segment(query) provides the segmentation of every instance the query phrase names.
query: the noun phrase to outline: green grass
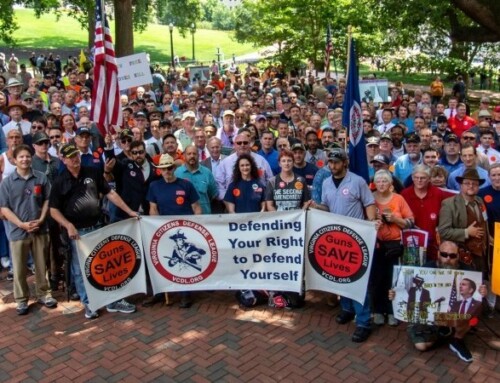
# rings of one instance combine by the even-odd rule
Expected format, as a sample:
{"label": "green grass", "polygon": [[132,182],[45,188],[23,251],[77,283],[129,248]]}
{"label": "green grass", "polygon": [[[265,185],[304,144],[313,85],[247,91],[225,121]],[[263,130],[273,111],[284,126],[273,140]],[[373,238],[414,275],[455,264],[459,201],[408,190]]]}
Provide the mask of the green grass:
{"label": "green grass", "polygon": [[[34,16],[34,11],[27,9],[19,9],[15,12],[17,24],[21,27],[15,33],[18,48],[32,49],[38,52],[59,49],[75,49],[75,53],[87,46],[87,40],[88,32],[82,28],[75,20],[65,15],[58,20],[54,14],[47,14],[38,19]],[[248,44],[240,44],[233,40],[230,33],[222,31],[204,30],[198,30],[195,35],[195,50],[196,60],[206,62],[216,59],[216,48],[220,47],[226,59],[231,58],[233,53],[237,56],[250,53],[257,49]],[[150,24],[144,33],[134,33],[135,53],[146,52],[150,54],[152,61],[170,62],[170,37],[168,26],[154,24]],[[180,57],[184,56],[190,60],[192,53],[191,36],[189,32],[184,39],[175,29],[173,36],[174,46],[174,53]],[[111,27],[114,40],[114,25],[112,21]]]}

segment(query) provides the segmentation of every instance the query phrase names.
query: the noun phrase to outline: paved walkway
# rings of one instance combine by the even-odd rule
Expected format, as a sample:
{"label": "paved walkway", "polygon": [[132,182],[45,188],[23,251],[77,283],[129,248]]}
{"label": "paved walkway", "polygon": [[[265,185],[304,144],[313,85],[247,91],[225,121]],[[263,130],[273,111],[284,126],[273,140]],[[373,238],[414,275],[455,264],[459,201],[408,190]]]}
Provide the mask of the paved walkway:
{"label": "paved walkway", "polygon": [[[229,292],[196,293],[196,302],[191,309],[184,310],[171,306],[140,307],[138,312],[130,315],[110,314],[101,310],[101,317],[93,321],[85,320],[79,303],[63,302],[53,311],[32,303],[28,316],[17,317],[11,291],[12,283],[4,280],[6,274],[2,272],[0,284],[0,382],[274,382],[278,381],[293,382],[476,382],[484,383],[500,381],[500,352],[489,348],[488,342],[499,339],[493,330],[500,331],[500,321],[496,318],[480,324],[476,333],[468,336],[467,341],[475,360],[469,364],[462,362],[445,346],[426,353],[415,352],[409,345],[403,324],[397,328],[380,327],[374,330],[373,334],[365,344],[354,344],[349,339],[355,325],[340,326],[335,323],[334,317],[338,309],[328,308],[317,294],[308,294],[308,304],[304,309],[289,311],[272,310],[265,307],[252,310],[240,310]],[[58,292],[54,295],[62,301],[64,293]]]}

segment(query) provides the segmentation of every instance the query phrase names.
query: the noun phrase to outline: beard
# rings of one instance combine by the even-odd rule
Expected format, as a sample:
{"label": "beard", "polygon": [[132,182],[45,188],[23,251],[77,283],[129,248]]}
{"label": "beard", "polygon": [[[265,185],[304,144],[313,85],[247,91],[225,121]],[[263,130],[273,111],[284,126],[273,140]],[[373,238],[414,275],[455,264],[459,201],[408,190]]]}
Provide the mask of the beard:
{"label": "beard", "polygon": [[408,153],[408,156],[410,160],[414,161],[419,159],[419,153]]}

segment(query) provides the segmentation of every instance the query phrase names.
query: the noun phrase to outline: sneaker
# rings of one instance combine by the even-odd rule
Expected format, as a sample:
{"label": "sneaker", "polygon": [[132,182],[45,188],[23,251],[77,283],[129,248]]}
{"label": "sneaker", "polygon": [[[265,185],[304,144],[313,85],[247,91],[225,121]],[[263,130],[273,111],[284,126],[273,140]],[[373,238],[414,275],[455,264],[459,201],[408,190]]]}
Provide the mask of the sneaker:
{"label": "sneaker", "polygon": [[1,267],[5,269],[9,269],[10,267],[10,261],[8,257],[1,257],[0,260]]}
{"label": "sneaker", "polygon": [[361,343],[367,340],[371,333],[371,329],[363,327],[356,327],[356,328],[352,336],[352,341],[357,343]]}
{"label": "sneaker", "polygon": [[373,317],[373,321],[375,325],[381,326],[384,325],[385,321],[385,319],[384,315],[379,313],[375,313]]}
{"label": "sneaker", "polygon": [[388,325],[394,327],[398,326],[399,325],[399,321],[395,318],[393,314],[389,314],[388,317]]}
{"label": "sneaker", "polygon": [[56,307],[58,303],[56,299],[50,296],[48,297],[43,297],[38,299],[37,302],[47,307],[48,308],[54,308]]}
{"label": "sneaker", "polygon": [[14,278],[13,271],[9,270],[7,274],[7,281],[13,281]]}
{"label": "sneaker", "polygon": [[346,324],[350,322],[354,319],[355,315],[356,314],[345,311],[341,311],[336,317],[335,319],[338,324]]}
{"label": "sneaker", "polygon": [[469,363],[473,361],[472,355],[466,346],[465,343],[462,339],[455,338],[450,342],[449,346],[450,350],[457,354],[458,357],[465,362]]}
{"label": "sneaker", "polygon": [[29,310],[27,302],[20,302],[22,303],[18,303],[16,310],[17,314],[20,315],[24,315],[28,314],[28,310]]}
{"label": "sneaker", "polygon": [[92,311],[89,307],[89,306],[85,304],[85,314],[84,314],[86,319],[91,319],[89,320],[95,319],[99,317],[99,315],[97,311]]}
{"label": "sneaker", "polygon": [[134,313],[136,310],[136,306],[128,302],[124,299],[120,300],[106,306],[107,311],[111,313],[118,312],[130,314],[130,313]]}

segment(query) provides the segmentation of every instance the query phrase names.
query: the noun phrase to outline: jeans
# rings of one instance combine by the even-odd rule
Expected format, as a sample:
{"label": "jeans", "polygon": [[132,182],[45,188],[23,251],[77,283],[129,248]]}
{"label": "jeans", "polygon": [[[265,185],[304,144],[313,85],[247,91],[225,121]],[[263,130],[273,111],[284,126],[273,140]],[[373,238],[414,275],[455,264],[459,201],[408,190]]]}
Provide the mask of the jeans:
{"label": "jeans", "polygon": [[363,305],[358,302],[346,297],[341,297],[340,302],[343,311],[356,314],[355,322],[357,327],[370,328],[371,326],[371,316],[370,299],[368,290]]}
{"label": "jeans", "polygon": [[[71,270],[72,280],[74,283],[76,291],[80,298],[81,303],[85,304],[85,305],[89,303],[87,294],[85,288],[83,277],[80,266],[77,249],[77,244],[76,240],[70,240],[71,246]],[[78,234],[81,236],[87,234],[100,228],[100,226],[93,226],[85,228],[81,229],[78,229]]]}

